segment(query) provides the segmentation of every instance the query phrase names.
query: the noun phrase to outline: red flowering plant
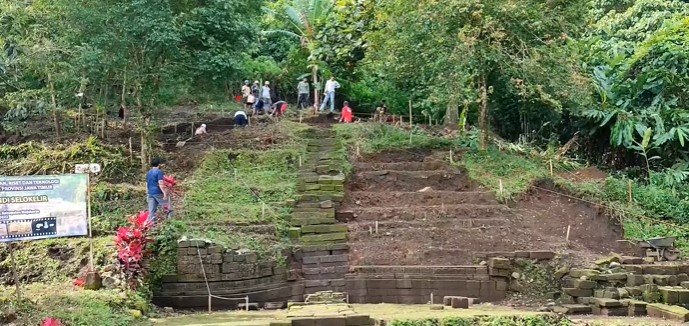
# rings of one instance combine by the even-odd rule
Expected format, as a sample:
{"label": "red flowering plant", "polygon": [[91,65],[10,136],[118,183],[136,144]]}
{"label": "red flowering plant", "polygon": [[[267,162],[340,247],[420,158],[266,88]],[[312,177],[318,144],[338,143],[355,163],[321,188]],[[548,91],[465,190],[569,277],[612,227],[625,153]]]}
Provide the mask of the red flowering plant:
{"label": "red flowering plant", "polygon": [[50,318],[46,318],[41,325],[42,326],[63,326],[62,322],[58,319]]}
{"label": "red flowering plant", "polygon": [[129,218],[130,227],[120,227],[117,232],[115,242],[118,260],[123,268],[125,278],[130,287],[134,288],[139,285],[144,273],[144,268],[142,264],[146,256],[148,255],[147,246],[152,240],[150,233],[153,224],[148,218],[149,212],[142,212]]}
{"label": "red flowering plant", "polygon": [[[165,187],[168,191],[168,198],[171,202],[173,197],[179,197],[180,193],[179,189],[176,187],[177,183],[174,177],[175,176],[165,176],[164,175],[163,180],[165,184]],[[162,207],[163,215],[166,216],[171,212],[170,208],[169,203],[168,204]]]}

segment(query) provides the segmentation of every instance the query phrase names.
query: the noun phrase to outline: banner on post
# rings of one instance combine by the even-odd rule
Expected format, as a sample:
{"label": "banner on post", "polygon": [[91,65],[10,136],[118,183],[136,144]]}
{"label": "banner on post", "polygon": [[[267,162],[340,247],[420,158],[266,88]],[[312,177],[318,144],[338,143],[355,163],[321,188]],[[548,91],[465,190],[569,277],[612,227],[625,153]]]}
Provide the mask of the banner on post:
{"label": "banner on post", "polygon": [[88,176],[84,174],[68,174],[70,175],[0,177],[0,242],[4,242],[88,235]]}

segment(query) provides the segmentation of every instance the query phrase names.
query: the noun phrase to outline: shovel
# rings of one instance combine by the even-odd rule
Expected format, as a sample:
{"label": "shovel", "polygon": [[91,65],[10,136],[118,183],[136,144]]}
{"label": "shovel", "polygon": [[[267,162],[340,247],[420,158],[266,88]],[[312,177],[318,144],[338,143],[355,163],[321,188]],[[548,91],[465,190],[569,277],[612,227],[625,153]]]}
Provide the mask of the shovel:
{"label": "shovel", "polygon": [[181,147],[185,146],[186,142],[190,141],[193,137],[191,137],[187,139],[186,140],[177,142],[176,146],[177,148],[181,148]]}

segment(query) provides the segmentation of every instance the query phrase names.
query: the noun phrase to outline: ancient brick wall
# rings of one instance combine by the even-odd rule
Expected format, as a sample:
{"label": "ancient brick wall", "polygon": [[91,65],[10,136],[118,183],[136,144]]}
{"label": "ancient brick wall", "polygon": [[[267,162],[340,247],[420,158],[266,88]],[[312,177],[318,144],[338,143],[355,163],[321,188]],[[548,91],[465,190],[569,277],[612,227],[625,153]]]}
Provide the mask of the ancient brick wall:
{"label": "ancient brick wall", "polygon": [[507,289],[507,278],[489,276],[489,267],[483,266],[355,266],[347,276],[346,287],[350,303],[388,303],[411,304],[425,304],[431,301],[431,293],[435,304],[442,304],[443,296],[461,296],[480,299],[482,301],[498,301],[505,298]]}
{"label": "ancient brick wall", "polygon": [[[161,290],[153,297],[153,302],[158,305],[179,308],[206,308],[208,304],[208,289],[206,285],[206,280],[213,295],[232,298],[248,295],[250,303],[256,303],[262,307],[269,302],[285,302],[289,300],[303,300],[304,285],[294,274],[289,272],[286,266],[271,260],[261,260],[257,254],[249,251],[237,251],[219,246],[203,240],[181,240],[178,244],[178,274],[164,276]],[[212,298],[212,307],[219,309],[234,309],[244,302],[240,300],[224,300],[217,298]]]}

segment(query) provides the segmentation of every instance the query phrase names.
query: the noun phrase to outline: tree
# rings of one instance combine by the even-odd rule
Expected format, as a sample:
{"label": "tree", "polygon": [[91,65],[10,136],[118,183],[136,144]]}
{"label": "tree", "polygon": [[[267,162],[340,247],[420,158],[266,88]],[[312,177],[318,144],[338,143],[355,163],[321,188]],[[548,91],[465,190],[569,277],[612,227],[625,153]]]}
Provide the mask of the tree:
{"label": "tree", "polygon": [[[479,126],[482,132],[482,147],[485,148],[490,121],[511,124],[515,121],[499,120],[513,111],[519,112],[520,126],[530,118],[544,124],[558,120],[563,107],[579,101],[587,96],[586,85],[578,84],[578,72],[566,46],[571,36],[579,33],[586,1],[524,1],[517,4],[512,1],[482,1],[474,0],[426,1],[380,0],[377,7],[375,26],[366,37],[368,43],[367,63],[386,78],[394,80],[399,87],[427,99],[424,103],[430,111],[445,106],[446,124],[457,125],[459,107],[475,110]],[[529,132],[528,128],[518,129],[523,133]],[[492,118],[490,111],[500,112]],[[505,126],[500,130],[511,130]]]}
{"label": "tree", "polygon": [[[266,31],[269,33],[278,33],[291,36],[299,40],[302,47],[308,51],[308,59],[311,70],[313,84],[317,86],[314,89],[314,107],[318,108],[320,97],[319,98],[318,75],[321,50],[317,37],[319,29],[323,22],[328,16],[333,7],[333,0],[288,0],[288,3],[279,3],[275,5],[284,11],[284,19],[288,22],[287,29]],[[271,13],[275,14],[275,10]]]}

